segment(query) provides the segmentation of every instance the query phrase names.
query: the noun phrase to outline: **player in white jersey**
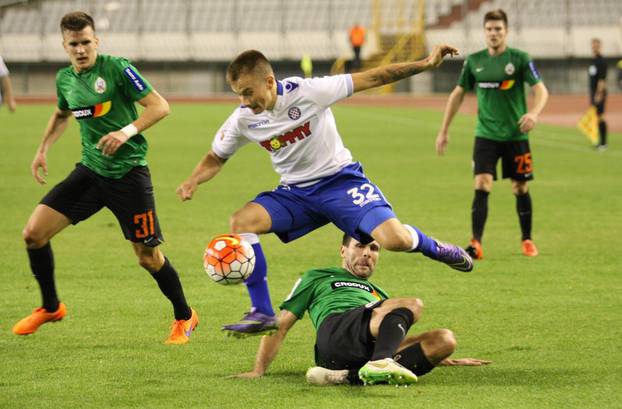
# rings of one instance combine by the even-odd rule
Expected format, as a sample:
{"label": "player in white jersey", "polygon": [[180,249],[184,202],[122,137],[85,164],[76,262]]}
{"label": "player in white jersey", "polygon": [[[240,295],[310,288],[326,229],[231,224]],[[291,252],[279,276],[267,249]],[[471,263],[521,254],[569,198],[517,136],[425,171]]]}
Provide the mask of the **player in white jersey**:
{"label": "player in white jersey", "polygon": [[2,99],[6,100],[10,112],[15,112],[16,108],[16,104],[15,99],[13,93],[12,85],[9,71],[7,67],[4,62],[3,58],[0,55],[0,106],[4,100]]}
{"label": "player in white jersey", "polygon": [[263,54],[254,50],[244,51],[227,68],[227,81],[242,103],[216,133],[211,149],[198,164],[190,176],[176,190],[182,201],[191,199],[199,184],[210,180],[219,172],[226,161],[243,145],[253,142],[269,152],[274,169],[281,177],[280,184],[275,190],[261,193],[231,216],[231,231],[242,236],[252,244],[256,255],[255,270],[246,282],[252,305],[251,311],[238,323],[226,325],[222,329],[236,336],[256,335],[273,331],[279,326],[271,304],[266,278],[267,266],[257,235],[273,232],[284,242],[292,241],[330,222],[361,243],[368,243],[375,240],[385,249],[395,251],[418,252],[460,271],[470,271],[474,265],[468,254],[459,247],[431,239],[416,228],[400,222],[380,190],[365,176],[361,164],[353,161],[350,152],[343,146],[330,106],[354,93],[393,82],[439,66],[444,56],[456,54],[456,48],[444,45],[435,47],[428,57],[420,61],[387,65],[359,73],[308,79],[293,77],[278,81],[269,62]]}

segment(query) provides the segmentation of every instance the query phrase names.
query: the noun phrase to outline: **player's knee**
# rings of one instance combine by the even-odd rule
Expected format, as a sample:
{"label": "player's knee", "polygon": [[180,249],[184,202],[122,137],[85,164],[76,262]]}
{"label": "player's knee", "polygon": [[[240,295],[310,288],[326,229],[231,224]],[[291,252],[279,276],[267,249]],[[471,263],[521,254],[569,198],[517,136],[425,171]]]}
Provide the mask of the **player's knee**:
{"label": "player's knee", "polygon": [[406,308],[412,312],[415,322],[419,320],[422,314],[423,310],[423,303],[421,299],[415,298],[403,298],[399,300],[399,305],[395,308]]}
{"label": "player's knee", "polygon": [[23,239],[25,243],[27,248],[34,249],[42,247],[48,242],[48,238],[43,235],[42,232],[28,225],[24,229],[22,233]]}
{"label": "player's knee", "polygon": [[142,253],[138,255],[138,261],[139,265],[148,271],[154,273],[158,271],[161,267],[159,258],[156,254]]}
{"label": "player's knee", "polygon": [[527,183],[516,183],[516,182],[512,184],[512,191],[515,196],[518,196],[526,194],[528,192],[528,188]]}
{"label": "player's knee", "polygon": [[454,353],[457,346],[457,342],[454,334],[451,330],[447,329],[438,329],[436,333],[437,344],[439,352],[439,355],[448,356]]}
{"label": "player's knee", "polygon": [[248,232],[252,232],[252,223],[249,217],[242,212],[238,211],[231,216],[229,221],[230,225],[230,232],[236,234]]}

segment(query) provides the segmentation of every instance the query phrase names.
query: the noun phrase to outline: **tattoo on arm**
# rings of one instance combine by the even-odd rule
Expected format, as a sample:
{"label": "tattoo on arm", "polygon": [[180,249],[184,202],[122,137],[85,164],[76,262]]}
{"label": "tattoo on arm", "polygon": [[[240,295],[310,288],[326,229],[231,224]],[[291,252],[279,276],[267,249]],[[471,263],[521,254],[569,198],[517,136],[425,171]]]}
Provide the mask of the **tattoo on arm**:
{"label": "tattoo on arm", "polygon": [[399,64],[393,64],[385,67],[381,67],[371,72],[370,78],[374,83],[378,83],[381,85],[392,83],[424,71],[423,67],[417,64],[409,63],[403,63]]}

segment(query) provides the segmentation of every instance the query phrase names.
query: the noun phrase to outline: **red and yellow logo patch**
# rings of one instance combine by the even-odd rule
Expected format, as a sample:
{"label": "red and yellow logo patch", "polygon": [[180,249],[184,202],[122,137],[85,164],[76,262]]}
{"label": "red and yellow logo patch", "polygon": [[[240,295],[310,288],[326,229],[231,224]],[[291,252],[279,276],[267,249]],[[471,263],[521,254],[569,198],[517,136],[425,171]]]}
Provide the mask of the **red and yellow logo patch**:
{"label": "red and yellow logo patch", "polygon": [[90,107],[73,109],[72,112],[75,118],[79,120],[84,119],[101,117],[105,115],[110,111],[111,107],[111,101],[107,101]]}

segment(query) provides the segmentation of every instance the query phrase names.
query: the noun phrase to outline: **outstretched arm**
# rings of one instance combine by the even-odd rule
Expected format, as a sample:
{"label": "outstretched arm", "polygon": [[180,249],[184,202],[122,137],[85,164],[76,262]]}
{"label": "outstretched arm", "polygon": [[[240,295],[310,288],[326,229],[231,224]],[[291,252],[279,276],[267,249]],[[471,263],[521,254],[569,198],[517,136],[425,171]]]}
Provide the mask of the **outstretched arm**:
{"label": "outstretched arm", "polygon": [[168,103],[154,88],[150,93],[137,102],[146,108],[137,119],[120,130],[111,132],[101,138],[98,143],[97,147],[102,150],[103,155],[112,156],[129,138],[147,129],[169,114],[170,110]]}
{"label": "outstretched arm", "polygon": [[212,151],[211,149],[201,160],[196,166],[189,178],[182,182],[176,190],[177,194],[182,201],[190,200],[200,184],[210,180],[221,170],[225,163],[226,159],[221,158]]}
{"label": "outstretched arm", "polygon": [[458,49],[448,45],[436,45],[429,56],[422,60],[413,62],[389,64],[359,73],[352,74],[353,87],[353,91],[356,92],[392,83],[419,73],[428,70],[436,68],[442,63],[443,59],[446,55],[458,55]]}
{"label": "outstretched arm", "polygon": [[487,365],[492,363],[492,361],[479,359],[475,358],[459,358],[455,359],[447,358],[439,363],[439,366],[480,366]]}
{"label": "outstretched arm", "polygon": [[461,86],[456,86],[450,95],[446,106],[441,128],[437,136],[436,143],[436,150],[439,155],[442,155],[445,151],[449,141],[449,127],[455,115],[459,109],[464,99],[465,89]]}
{"label": "outstretched arm", "polygon": [[535,126],[537,122],[539,115],[544,108],[548,99],[549,94],[547,89],[542,82],[537,82],[532,88],[534,92],[535,96],[533,106],[531,110],[525,114],[520,118],[519,123],[520,131],[524,133],[531,131]]}
{"label": "outstretched arm", "polygon": [[[65,111],[61,110],[57,107],[51,116],[45,129],[43,138],[37,150],[31,165],[31,172],[36,181],[41,184],[46,184],[45,177],[48,173],[46,158],[48,150],[63,133],[66,128],[71,111]],[[43,174],[40,174],[39,169],[43,170]]]}
{"label": "outstretched arm", "polygon": [[3,97],[6,99],[9,111],[14,113],[16,109],[16,102],[14,96],[12,87],[12,83],[9,75],[1,77],[2,86],[1,88],[3,92]]}
{"label": "outstretched arm", "polygon": [[254,378],[263,376],[267,370],[269,366],[276,356],[284,340],[287,333],[297,320],[296,315],[291,312],[286,310],[282,310],[279,316],[279,329],[275,334],[268,336],[263,336],[256,356],[254,370],[236,375],[236,377],[245,378]]}

